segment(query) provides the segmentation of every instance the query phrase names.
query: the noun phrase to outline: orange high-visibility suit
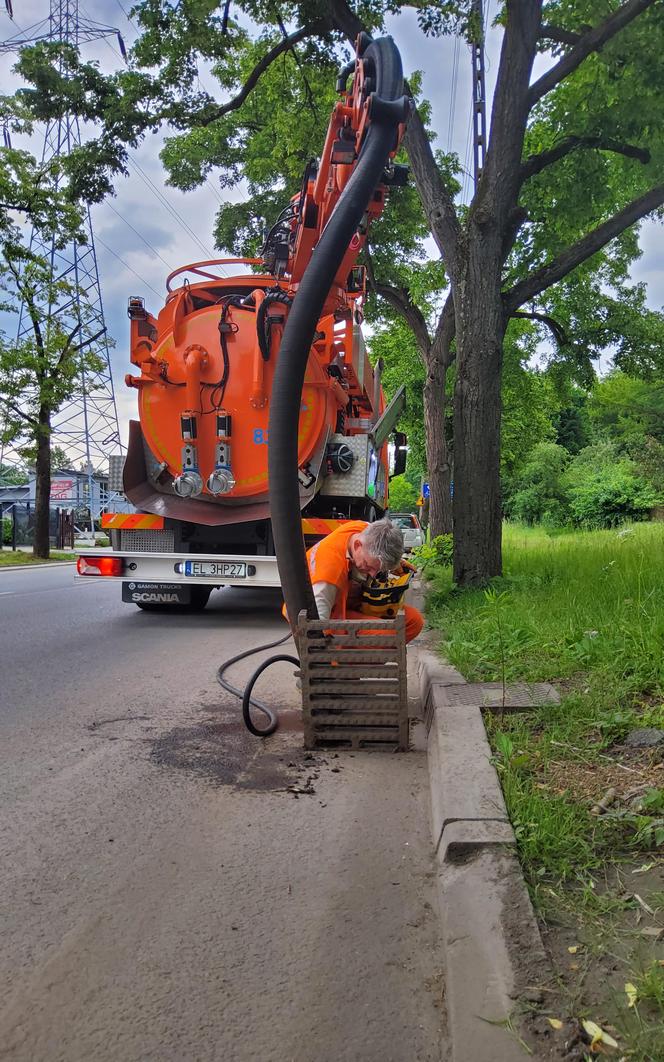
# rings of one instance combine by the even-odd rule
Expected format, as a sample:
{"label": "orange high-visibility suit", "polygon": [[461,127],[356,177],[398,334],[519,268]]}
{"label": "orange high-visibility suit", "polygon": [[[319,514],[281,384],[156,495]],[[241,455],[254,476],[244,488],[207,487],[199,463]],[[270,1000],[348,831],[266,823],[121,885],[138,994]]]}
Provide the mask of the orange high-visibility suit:
{"label": "orange high-visibility suit", "polygon": [[[363,613],[347,607],[351,582],[352,561],[349,555],[349,541],[352,535],[361,533],[369,525],[364,521],[350,521],[341,525],[309,550],[307,556],[312,585],[319,583],[331,584],[338,588],[329,619],[368,619]],[[413,639],[421,632],[424,622],[423,618],[418,610],[406,604],[404,608],[406,623],[405,637],[407,642]]]}

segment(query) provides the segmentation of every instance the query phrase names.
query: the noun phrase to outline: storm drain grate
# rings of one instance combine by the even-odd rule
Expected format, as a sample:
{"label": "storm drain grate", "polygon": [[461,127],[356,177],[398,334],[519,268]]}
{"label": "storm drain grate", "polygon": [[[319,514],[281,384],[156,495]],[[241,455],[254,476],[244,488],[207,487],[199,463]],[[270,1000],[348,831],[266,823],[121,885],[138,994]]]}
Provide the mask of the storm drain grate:
{"label": "storm drain grate", "polygon": [[298,620],[298,638],[302,683],[304,742],[306,748],[341,747],[356,749],[382,747],[407,751],[409,734],[408,717],[405,625],[403,613],[393,620],[308,620],[303,611]]}

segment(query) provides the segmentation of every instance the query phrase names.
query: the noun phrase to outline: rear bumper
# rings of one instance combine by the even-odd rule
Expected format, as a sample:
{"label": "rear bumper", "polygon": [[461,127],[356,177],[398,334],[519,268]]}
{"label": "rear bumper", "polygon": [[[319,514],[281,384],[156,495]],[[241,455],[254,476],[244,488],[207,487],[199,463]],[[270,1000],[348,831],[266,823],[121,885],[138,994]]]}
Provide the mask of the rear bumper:
{"label": "rear bumper", "polygon": [[[97,549],[93,551],[78,550],[77,555],[93,562],[103,556],[109,556],[123,561],[122,571],[117,574],[107,575],[92,573],[82,575],[77,571],[77,578],[100,578],[147,583],[198,586],[250,586],[280,588],[281,584],[275,557],[208,554],[139,552],[128,552]],[[184,563],[191,560],[236,566],[242,563],[246,565],[246,576],[237,578],[230,575],[190,576],[184,574]]]}

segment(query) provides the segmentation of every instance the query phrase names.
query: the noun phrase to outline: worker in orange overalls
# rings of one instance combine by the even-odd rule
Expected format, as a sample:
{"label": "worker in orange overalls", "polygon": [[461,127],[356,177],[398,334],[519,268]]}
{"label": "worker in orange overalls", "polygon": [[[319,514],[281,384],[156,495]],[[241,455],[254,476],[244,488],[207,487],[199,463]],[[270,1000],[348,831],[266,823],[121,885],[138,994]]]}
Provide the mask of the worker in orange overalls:
{"label": "worker in orange overalls", "polygon": [[[379,572],[402,572],[413,567],[403,560],[403,535],[387,518],[372,523],[361,521],[350,521],[341,525],[309,550],[307,556],[313,591],[320,619],[368,619],[359,609],[363,582],[377,576]],[[406,641],[414,639],[422,629],[424,621],[420,612],[412,606],[405,605]]]}

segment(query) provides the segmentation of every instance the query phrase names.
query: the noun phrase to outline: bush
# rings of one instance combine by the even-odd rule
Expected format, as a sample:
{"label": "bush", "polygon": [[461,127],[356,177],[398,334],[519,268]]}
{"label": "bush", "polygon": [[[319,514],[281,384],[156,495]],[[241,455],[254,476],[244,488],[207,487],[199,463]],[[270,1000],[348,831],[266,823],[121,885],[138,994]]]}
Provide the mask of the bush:
{"label": "bush", "polygon": [[602,528],[614,526],[627,520],[642,520],[648,517],[651,509],[661,501],[661,496],[640,472],[635,463],[628,457],[618,455],[614,446],[608,442],[585,448],[570,464],[565,477],[572,519],[577,525],[588,528]]}
{"label": "bush", "polygon": [[641,439],[632,440],[627,448],[627,454],[636,465],[640,474],[658,494],[664,495],[664,445],[652,436],[646,436]]}
{"label": "bush", "polygon": [[430,542],[412,551],[411,557],[424,573],[430,567],[438,565],[451,566],[453,562],[453,534],[443,534],[436,537]]}
{"label": "bush", "polygon": [[445,565],[453,565],[453,536],[450,532],[435,537],[431,542],[431,547],[433,548],[436,562]]}
{"label": "bush", "polygon": [[554,526],[558,526],[568,521],[568,499],[564,484],[564,474],[570,456],[563,447],[553,443],[541,443],[534,448],[528,460],[507,491],[504,503],[505,514],[508,518],[528,524],[542,523]]}
{"label": "bush", "polygon": [[12,541],[12,519],[9,517],[3,516],[2,521],[2,545],[11,545]]}
{"label": "bush", "polygon": [[388,501],[390,510],[396,512],[413,512],[417,509],[418,491],[408,480],[405,475],[401,475],[392,477],[389,484],[389,490]]}

